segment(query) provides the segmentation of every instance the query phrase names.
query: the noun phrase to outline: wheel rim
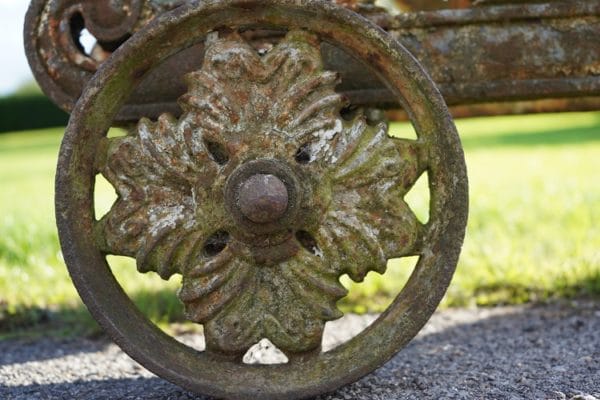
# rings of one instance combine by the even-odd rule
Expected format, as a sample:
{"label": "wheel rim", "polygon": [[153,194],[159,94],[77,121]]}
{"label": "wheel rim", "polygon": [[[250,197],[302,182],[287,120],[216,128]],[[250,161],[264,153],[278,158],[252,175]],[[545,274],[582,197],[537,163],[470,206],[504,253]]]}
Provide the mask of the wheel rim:
{"label": "wheel rim", "polygon": [[[60,152],[56,184],[57,221],[64,257],[76,287],[92,314],[127,353],[153,372],[190,390],[215,396],[238,399],[253,397],[268,399],[307,397],[329,391],[359,378],[383,364],[412,339],[431,315],[444,294],[454,271],[464,236],[467,214],[467,182],[462,149],[451,118],[440,94],[415,60],[406,50],[377,27],[352,12],[324,2],[271,0],[258,2],[237,0],[193,3],[160,17],[136,35],[114,54],[89,84],[74,110]],[[431,191],[430,220],[424,240],[427,244],[408,282],[389,308],[370,327],[350,341],[329,352],[284,365],[256,366],[239,364],[188,348],[162,332],[142,315],[119,286],[93,238],[93,192],[95,173],[93,155],[119,109],[138,82],[155,66],[179,49],[193,45],[217,27],[260,26],[306,29],[319,35],[321,39],[335,44],[361,59],[369,61],[373,69],[398,97],[407,111],[419,136],[431,138],[428,173]]]}

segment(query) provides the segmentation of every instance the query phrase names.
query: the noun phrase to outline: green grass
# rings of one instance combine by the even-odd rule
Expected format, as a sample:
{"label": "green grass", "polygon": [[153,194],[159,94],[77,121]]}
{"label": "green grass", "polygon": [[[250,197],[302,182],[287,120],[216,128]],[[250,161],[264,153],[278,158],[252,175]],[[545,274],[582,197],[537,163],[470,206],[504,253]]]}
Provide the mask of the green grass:
{"label": "green grass", "polygon": [[[471,200],[468,232],[458,269],[443,306],[488,305],[544,300],[550,298],[600,294],[600,113],[578,113],[462,120],[457,123],[464,145],[469,169]],[[0,288],[0,334],[27,328],[37,322],[50,320],[62,332],[88,333],[97,330],[81,304],[69,278],[60,255],[53,214],[53,176],[62,130],[51,130],[6,134],[0,136]],[[114,257],[111,261],[116,276],[142,311],[161,326],[182,319],[181,308],[174,295],[179,283],[177,278],[165,283],[153,274],[138,275],[131,260]],[[340,304],[346,311],[379,311],[387,305],[406,281],[415,259],[392,260],[386,275],[369,274],[364,284],[349,283],[352,293]],[[427,218],[426,182],[420,181],[408,199],[421,219]],[[99,182],[97,208],[100,213],[109,207],[114,196],[107,182]],[[393,134],[406,135],[411,129],[405,124],[393,124]]]}
{"label": "green grass", "polygon": [[[442,304],[446,306],[461,306],[511,304],[583,295],[600,295],[600,113],[577,113],[511,117],[482,118],[456,121],[466,154],[470,186],[470,215],[465,243],[455,277]],[[357,311],[384,309],[407,279],[416,260],[391,260],[387,273],[383,276],[371,273],[363,284],[351,284],[351,293],[344,304]],[[427,215],[426,182],[420,182],[408,198],[419,216],[424,219]],[[410,127],[405,124],[395,124],[391,133],[410,137]]]}

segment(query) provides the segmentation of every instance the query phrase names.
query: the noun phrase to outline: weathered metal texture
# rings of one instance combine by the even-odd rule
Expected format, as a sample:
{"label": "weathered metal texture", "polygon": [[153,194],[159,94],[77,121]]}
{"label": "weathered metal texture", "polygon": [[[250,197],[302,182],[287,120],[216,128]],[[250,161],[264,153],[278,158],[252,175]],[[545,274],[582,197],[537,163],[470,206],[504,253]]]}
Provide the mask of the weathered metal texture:
{"label": "weathered metal texture", "polygon": [[543,1],[537,0],[386,0],[383,2],[391,12],[404,12],[427,11],[436,10],[461,9],[479,6],[515,4],[531,4],[535,3],[565,1],[563,0],[547,0]]}
{"label": "weathered metal texture", "polygon": [[[464,235],[467,215],[467,177],[459,138],[443,100],[426,73],[406,50],[383,31],[351,11],[323,2],[296,0],[223,0],[192,3],[157,18],[124,44],[95,75],[76,106],[61,147],[56,184],[56,214],[63,254],[76,287],[92,314],[125,351],[155,373],[189,389],[221,398],[292,399],[314,396],[357,379],[384,363],[419,331],[439,303],[455,269]],[[180,295],[190,319],[205,323],[208,351],[198,352],[167,336],[140,314],[113,277],[105,258],[108,253],[135,257],[140,271],[155,271],[165,278],[176,273],[184,275]],[[384,271],[388,257],[419,255],[413,274],[392,305],[368,329],[344,345],[323,354],[319,347],[323,323],[340,315],[334,302],[346,293],[337,280],[342,273],[360,281],[368,271]],[[418,134],[417,141],[388,138],[386,124],[373,123],[378,117],[340,113],[345,99],[334,91],[336,75],[324,69],[318,49],[321,40],[344,49],[373,68],[407,110]],[[202,67],[188,76],[189,92],[180,100],[184,112],[179,119],[164,114],[155,123],[143,118],[126,137],[106,139],[106,132],[136,86],[175,51],[202,43],[207,36],[207,51]],[[258,222],[248,218],[243,206],[255,201],[255,197],[244,193],[262,176],[272,176],[285,185],[288,206],[280,217]],[[253,341],[268,336],[289,355],[289,363],[275,366],[245,365],[239,357]],[[430,220],[420,225],[402,198],[421,174],[427,174],[431,190]],[[248,26],[288,28],[288,36],[266,53],[247,44],[236,32]],[[115,185],[119,198],[110,212],[98,222],[93,212],[94,181],[101,172]],[[263,184],[281,194],[279,182]]]}
{"label": "weathered metal texture", "polygon": [[282,218],[288,209],[290,196],[287,188],[284,182],[278,177],[272,174],[256,173],[245,180],[237,189],[238,195],[231,200],[233,204],[232,207],[238,207],[243,217],[255,223],[263,224],[277,221]]}
{"label": "weathered metal texture", "polygon": [[[595,111],[600,110],[600,97],[583,97],[577,98],[550,99],[529,101],[497,102],[474,104],[451,107],[451,112],[454,118],[485,116],[512,115],[539,113],[546,113],[576,111]],[[405,112],[400,109],[391,109],[385,111],[386,117],[397,122],[409,119]]]}
{"label": "weathered metal texture", "polygon": [[[391,15],[365,1],[339,1],[345,5],[363,14],[387,30],[419,59],[438,85],[448,104],[457,105],[581,97],[587,100],[555,103],[567,105],[563,110],[596,109],[600,91],[600,44],[597,39],[600,35],[600,1],[567,0],[542,3],[526,2],[461,9]],[[123,21],[113,18],[108,21],[119,27],[111,37],[104,37],[104,46],[96,59],[83,53],[75,42],[83,25],[94,27],[97,23],[83,0],[34,0],[29,10],[25,30],[25,41],[31,66],[44,91],[63,109],[71,110],[83,87],[110,50],[159,14],[185,2],[185,0],[139,0],[119,3],[129,5]],[[138,87],[118,116],[120,121],[135,121],[144,116],[155,118],[167,109],[177,116],[181,111],[175,101],[186,89],[181,76],[194,70],[201,61],[203,52],[201,44],[171,57]],[[396,107],[394,98],[369,71],[367,66],[333,48],[325,47],[323,51],[327,67],[342,70],[343,81],[337,90],[344,93],[356,104]],[[524,109],[505,106],[500,110]]]}
{"label": "weathered metal texture", "polygon": [[[157,16],[182,4],[184,0],[32,0],[27,13],[24,31],[24,40],[29,63],[36,79],[44,92],[62,109],[70,111],[81,94],[83,88],[106,58],[135,32]],[[202,60],[202,49],[189,49],[174,60],[166,62],[147,83],[133,94],[131,104],[121,110],[121,120],[136,120],[145,115],[158,115],[165,103],[170,103],[171,108],[177,108],[173,102],[181,94],[184,87],[183,82],[172,78],[171,70],[190,70]],[[86,53],[79,41],[80,34],[85,27],[98,41],[90,55]]]}
{"label": "weathered metal texture", "polygon": [[[448,105],[458,105],[482,103],[577,97],[600,97],[600,25],[600,1],[569,1],[543,4],[527,4],[403,14],[378,21],[423,64],[440,89]],[[386,103],[390,94],[383,89],[377,89],[377,82],[367,75],[358,76],[353,67],[347,69],[347,76],[352,76],[357,91],[351,94],[351,99],[370,98]],[[333,54],[327,58],[334,65],[348,65],[342,54]]]}
{"label": "weathered metal texture", "polygon": [[390,0],[389,3],[395,10],[404,12],[425,11],[444,9],[467,8],[473,6],[473,0]]}
{"label": "weathered metal texture", "polygon": [[[69,113],[73,108],[85,85],[104,61],[133,34],[159,15],[191,1],[183,0],[32,0],[27,13],[24,29],[24,40],[29,63],[36,79],[47,96],[60,107]],[[194,70],[202,61],[203,45],[199,43],[197,47],[183,50],[169,59],[139,86],[121,111],[117,121],[136,121],[144,116],[155,118],[167,109],[177,115],[181,112],[175,100],[184,93],[186,88],[181,76]],[[382,9],[372,5],[370,0],[335,0],[346,7],[365,14],[382,13]],[[86,28],[98,41],[89,55],[80,42],[80,33]]]}
{"label": "weathered metal texture", "polygon": [[120,199],[95,228],[101,249],[107,253],[136,257],[141,272],[155,271],[168,280],[173,273],[183,274],[181,297],[190,320],[204,324],[208,350],[236,356],[239,361],[250,347],[265,337],[289,355],[319,349],[324,323],[342,316],[334,304],[347,293],[338,280],[343,273],[361,282],[369,271],[385,272],[388,259],[413,254],[424,228],[402,198],[423,172],[420,143],[389,138],[386,123],[370,127],[361,112],[346,122],[340,115],[346,101],[334,91],[339,75],[323,70],[318,37],[299,31],[292,31],[263,57],[236,33],[208,43],[202,69],[187,76],[189,90],[180,103],[185,113],[177,120],[165,113],[155,124],[144,118],[129,137],[110,139],[101,149],[99,169],[116,189]]}

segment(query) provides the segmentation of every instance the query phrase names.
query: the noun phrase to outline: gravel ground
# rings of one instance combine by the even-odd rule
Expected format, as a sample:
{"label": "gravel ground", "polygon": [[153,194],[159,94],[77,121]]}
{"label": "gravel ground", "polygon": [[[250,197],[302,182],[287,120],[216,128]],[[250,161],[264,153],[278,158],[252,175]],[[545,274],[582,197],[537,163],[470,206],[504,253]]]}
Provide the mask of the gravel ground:
{"label": "gravel ground", "polygon": [[[385,366],[367,377],[330,395],[322,396],[318,400],[475,399],[549,399],[600,400],[600,302],[574,302],[569,304],[481,309],[455,309],[437,313],[415,340]],[[56,340],[47,339],[33,342],[10,340],[0,342],[0,399],[184,399],[209,400],[205,397],[191,394],[152,375],[106,340],[88,340],[84,339]],[[326,331],[326,346],[331,347],[364,328],[373,320],[372,316],[356,317],[351,314]],[[180,340],[201,348],[204,340],[198,336],[184,336]],[[256,349],[254,357],[261,357],[261,349]]]}

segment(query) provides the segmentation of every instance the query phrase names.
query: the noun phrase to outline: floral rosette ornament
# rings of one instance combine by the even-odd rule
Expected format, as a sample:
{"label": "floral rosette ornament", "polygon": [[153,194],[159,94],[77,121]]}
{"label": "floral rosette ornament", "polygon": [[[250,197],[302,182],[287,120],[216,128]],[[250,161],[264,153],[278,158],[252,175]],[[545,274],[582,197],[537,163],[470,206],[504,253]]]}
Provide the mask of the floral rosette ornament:
{"label": "floral rosette ornament", "polygon": [[109,212],[96,224],[96,240],[104,253],[134,257],[140,272],[154,271],[166,280],[174,274],[182,274],[182,287],[178,294],[191,321],[203,324],[208,351],[238,356],[264,337],[288,354],[319,350],[325,322],[342,317],[335,303],[348,293],[338,280],[344,274],[359,282],[371,271],[384,272],[388,259],[416,254],[423,227],[403,199],[422,173],[418,142],[388,137],[386,123],[370,124],[362,113],[342,118],[346,100],[334,90],[340,79],[336,73],[324,70],[318,38],[303,31],[293,31],[263,55],[235,33],[207,39],[203,68],[186,76],[189,92],[179,100],[183,113],[179,119],[164,114],[155,122],[143,118],[127,136],[107,139],[99,163],[100,171],[115,188],[119,197]]}

